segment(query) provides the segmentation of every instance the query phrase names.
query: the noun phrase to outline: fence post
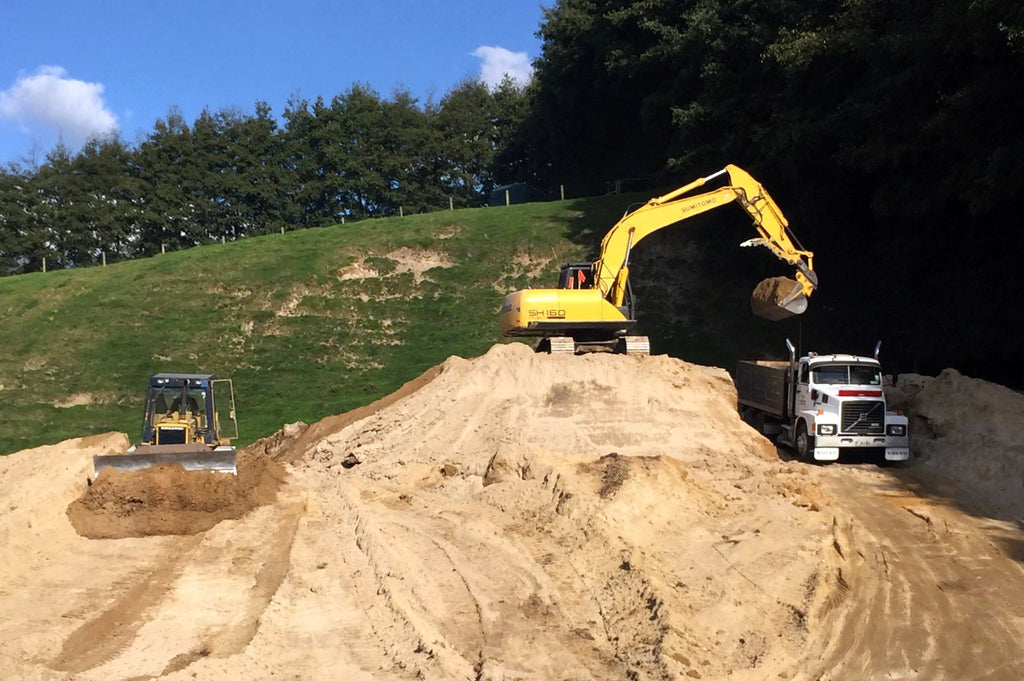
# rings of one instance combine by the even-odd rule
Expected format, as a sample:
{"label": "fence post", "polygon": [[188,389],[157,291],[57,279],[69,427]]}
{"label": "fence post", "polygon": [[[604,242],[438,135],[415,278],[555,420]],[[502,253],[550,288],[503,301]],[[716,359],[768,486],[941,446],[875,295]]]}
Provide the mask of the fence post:
{"label": "fence post", "polygon": [[343,215],[341,219],[341,224],[344,225],[345,223],[345,218]]}
{"label": "fence post", "polygon": [[164,254],[165,254],[166,248],[166,244],[162,243],[161,246],[161,253]]}
{"label": "fence post", "polygon": [[400,217],[404,217],[403,207],[401,205],[399,208],[399,215]]}
{"label": "fence post", "polygon": [[222,235],[222,244],[225,244],[226,242],[226,236],[224,235]]}
{"label": "fence post", "polygon": [[452,211],[454,210],[453,202],[453,198],[451,197],[449,197],[449,210]]}
{"label": "fence post", "polygon": [[282,226],[280,230],[281,234],[283,235],[285,232],[285,228]]}
{"label": "fence post", "polygon": [[510,205],[510,193],[508,189],[506,189],[505,192],[505,205],[508,206]]}
{"label": "fence post", "polygon": [[101,252],[101,254],[102,266],[105,267],[106,265],[106,259],[105,252]]}
{"label": "fence post", "polygon": [[46,259],[44,256],[42,259],[42,272],[45,273],[46,273]]}

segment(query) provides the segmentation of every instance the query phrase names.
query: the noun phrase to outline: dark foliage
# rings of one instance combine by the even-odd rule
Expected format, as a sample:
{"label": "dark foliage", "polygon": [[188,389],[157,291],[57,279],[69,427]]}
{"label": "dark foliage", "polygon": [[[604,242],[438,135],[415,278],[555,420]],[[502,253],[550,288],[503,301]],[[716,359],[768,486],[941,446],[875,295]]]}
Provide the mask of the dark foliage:
{"label": "dark foliage", "polygon": [[822,286],[800,330],[806,346],[826,350],[871,348],[874,337],[884,337],[892,369],[935,372],[946,366],[1016,385],[1024,384],[1024,353],[1020,351],[1024,240],[1013,206],[1024,185],[1024,119],[1019,114],[1024,93],[1016,84],[1024,70],[1024,10],[1013,0],[952,0],[945,2],[878,0],[799,2],[792,0],[562,0],[547,11],[532,107],[524,128],[531,136],[531,171],[537,176],[596,188],[610,178],[644,175],[686,181],[733,162],[749,169],[772,189],[804,243],[816,251]]}

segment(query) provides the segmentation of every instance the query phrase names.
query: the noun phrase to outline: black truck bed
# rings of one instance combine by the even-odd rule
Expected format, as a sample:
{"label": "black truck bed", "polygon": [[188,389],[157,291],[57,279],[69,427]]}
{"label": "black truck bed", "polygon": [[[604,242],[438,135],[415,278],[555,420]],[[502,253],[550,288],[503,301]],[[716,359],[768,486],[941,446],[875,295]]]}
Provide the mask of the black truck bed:
{"label": "black truck bed", "polygon": [[739,404],[751,407],[779,418],[786,418],[786,376],[789,366],[787,361],[759,360],[752,361],[742,360],[737,363],[735,381]]}

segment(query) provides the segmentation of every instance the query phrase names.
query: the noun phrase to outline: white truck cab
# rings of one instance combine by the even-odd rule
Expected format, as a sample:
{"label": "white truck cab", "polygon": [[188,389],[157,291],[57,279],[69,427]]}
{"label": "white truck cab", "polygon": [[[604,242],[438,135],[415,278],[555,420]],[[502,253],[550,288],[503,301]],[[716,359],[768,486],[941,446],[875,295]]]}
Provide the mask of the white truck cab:
{"label": "white truck cab", "polygon": [[881,344],[876,345],[874,357],[840,354],[820,355],[812,352],[796,360],[794,345],[787,339],[790,362],[739,362],[736,379],[739,406],[748,418],[753,415],[765,434],[777,434],[779,443],[793,446],[801,458],[823,461],[837,461],[842,450],[878,450],[886,461],[904,461],[910,458],[908,419],[904,414],[887,409],[878,354]]}

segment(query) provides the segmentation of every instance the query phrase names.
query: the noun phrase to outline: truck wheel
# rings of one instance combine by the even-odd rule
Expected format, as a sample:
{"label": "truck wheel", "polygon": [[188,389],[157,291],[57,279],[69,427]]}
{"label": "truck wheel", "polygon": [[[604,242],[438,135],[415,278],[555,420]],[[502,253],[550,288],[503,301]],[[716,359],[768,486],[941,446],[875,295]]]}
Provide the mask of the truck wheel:
{"label": "truck wheel", "polygon": [[812,454],[814,447],[813,437],[807,433],[806,425],[801,421],[798,425],[795,440],[795,446],[798,458],[804,461],[808,461],[812,460]]}

